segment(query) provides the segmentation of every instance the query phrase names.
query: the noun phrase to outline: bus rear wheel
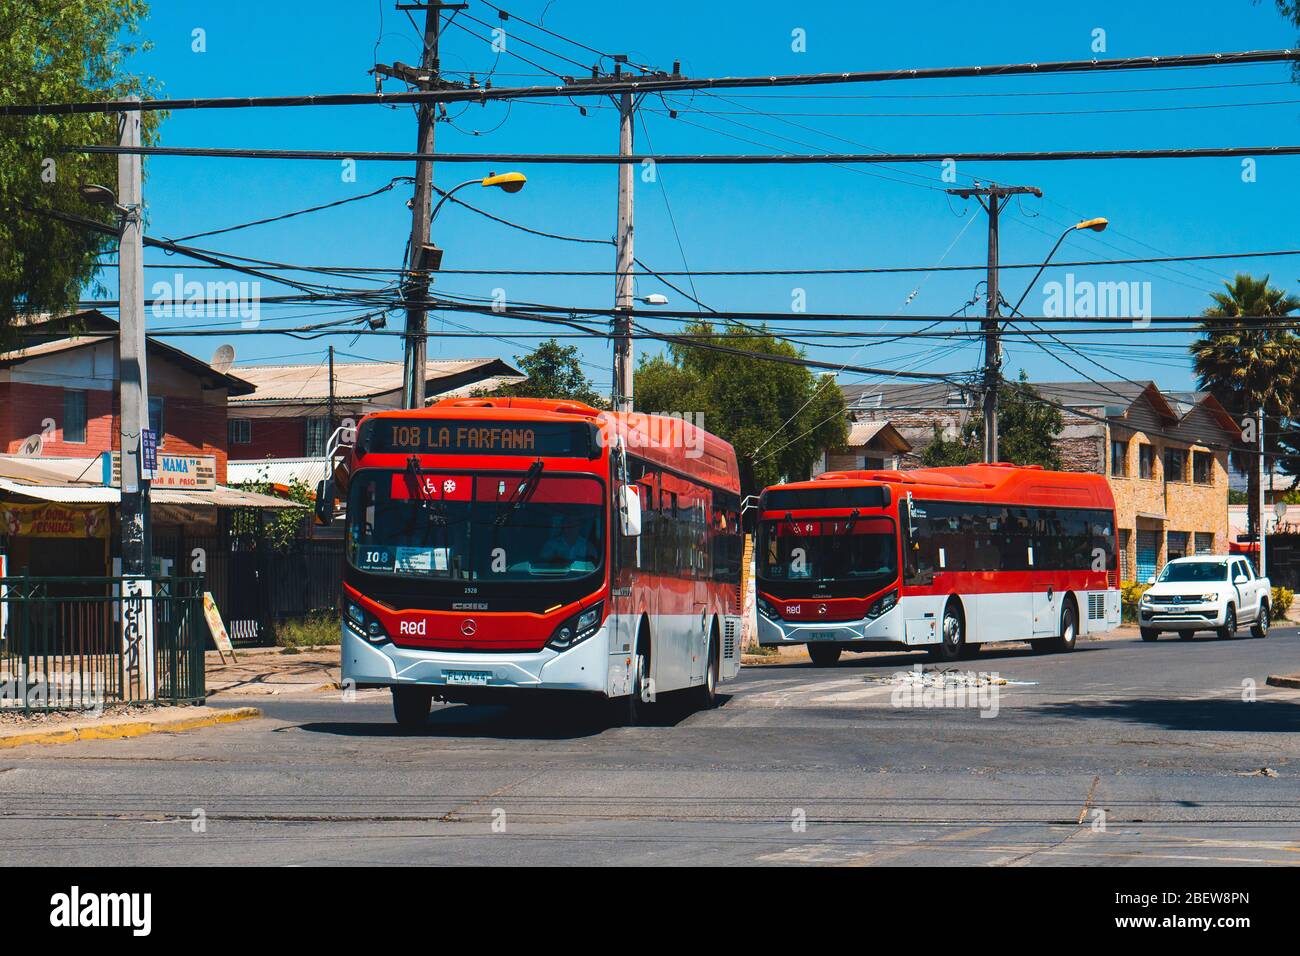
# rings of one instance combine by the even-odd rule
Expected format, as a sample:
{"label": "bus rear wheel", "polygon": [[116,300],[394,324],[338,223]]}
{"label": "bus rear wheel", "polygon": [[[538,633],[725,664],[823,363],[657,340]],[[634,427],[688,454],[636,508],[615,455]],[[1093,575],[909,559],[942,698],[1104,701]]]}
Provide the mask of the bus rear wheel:
{"label": "bus rear wheel", "polygon": [[431,687],[413,686],[392,686],[392,691],[394,715],[396,722],[403,730],[416,731],[423,729],[427,725],[434,691]]}
{"label": "bus rear wheel", "polygon": [[694,703],[697,709],[710,709],[717,705],[717,690],[719,678],[718,645],[718,635],[715,627],[710,637],[704,683],[694,690]]}
{"label": "bus rear wheel", "polygon": [[837,663],[841,655],[842,650],[839,645],[831,643],[808,643],[807,650],[814,666],[830,666]]}
{"label": "bus rear wheel", "polygon": [[1059,635],[1055,638],[1049,640],[1048,645],[1049,650],[1060,653],[1073,651],[1077,643],[1078,621],[1076,609],[1072,599],[1067,598],[1062,609]]}

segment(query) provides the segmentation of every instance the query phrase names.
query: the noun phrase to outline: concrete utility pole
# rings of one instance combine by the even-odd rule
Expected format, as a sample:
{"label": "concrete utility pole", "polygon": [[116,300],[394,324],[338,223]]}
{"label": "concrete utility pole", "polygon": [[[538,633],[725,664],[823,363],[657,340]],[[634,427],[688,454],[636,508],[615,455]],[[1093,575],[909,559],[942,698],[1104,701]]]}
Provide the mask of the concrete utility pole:
{"label": "concrete utility pole", "polygon": [[[614,337],[614,357],[612,407],[615,411],[631,411],[633,407],[634,374],[630,311],[634,302],[634,229],[633,216],[634,166],[628,162],[618,166],[618,195],[616,249],[616,263]],[[634,151],[634,101],[632,93],[621,93],[618,102],[620,116],[619,155],[631,155]]]}
{"label": "concrete utility pole", "polygon": [[946,190],[949,194],[965,198],[976,197],[988,215],[987,301],[986,318],[982,324],[985,346],[983,387],[984,443],[984,461],[989,464],[998,460],[998,391],[1001,380],[1001,355],[999,309],[999,213],[1013,195],[1030,194],[1041,198],[1041,190],[1036,187],[1022,186],[1002,186],[991,184],[985,187],[954,188]]}
{"label": "concrete utility pole", "polygon": [[[430,234],[433,170],[431,162],[417,162],[412,210],[412,225],[409,245],[407,281],[404,286],[406,309],[403,403],[404,408],[421,408],[425,405],[427,311],[423,303],[428,299],[429,267],[425,260]],[[466,4],[446,4],[433,2],[423,6],[426,16],[423,37],[423,52],[420,68],[413,68],[401,63],[376,67],[376,74],[400,78],[422,90],[431,90],[443,87],[439,73],[439,40],[442,11],[464,9]],[[418,108],[417,151],[427,155],[434,151],[436,104],[422,102]],[[419,5],[405,5],[404,9],[420,9]]]}
{"label": "concrete utility pole", "polygon": [[1259,514],[1257,524],[1259,543],[1259,564],[1258,573],[1261,577],[1267,575],[1266,556],[1266,487],[1264,479],[1265,471],[1265,409],[1261,406],[1258,411],[1258,445],[1259,449],[1258,464],[1258,476],[1259,491],[1258,502]]}
{"label": "concrete utility pole", "polygon": [[[118,159],[118,203],[122,211],[119,243],[119,306],[120,508],[122,575],[127,576],[147,576],[152,565],[149,479],[143,476],[142,435],[149,426],[146,354],[143,250],[142,156],[123,152]],[[133,110],[120,114],[120,145],[137,148],[141,142],[141,112]]]}
{"label": "concrete utility pole", "polygon": [[335,377],[334,366],[335,350],[331,344],[328,348],[328,373],[329,377],[328,386],[327,427],[325,433],[326,443],[333,434],[335,427]]}

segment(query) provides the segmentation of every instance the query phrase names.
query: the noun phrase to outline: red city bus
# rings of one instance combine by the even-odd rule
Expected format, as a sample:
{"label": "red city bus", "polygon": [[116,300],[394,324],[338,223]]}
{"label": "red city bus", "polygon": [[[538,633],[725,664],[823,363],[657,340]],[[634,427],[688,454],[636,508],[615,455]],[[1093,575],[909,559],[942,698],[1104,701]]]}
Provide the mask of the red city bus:
{"label": "red city bus", "polygon": [[971,656],[986,642],[1028,640],[1038,650],[1071,651],[1079,635],[1120,625],[1114,502],[1105,476],[999,464],[901,471],[848,471],[825,473],[812,480],[769,487],[760,496],[756,564],[759,641],[763,645],[806,644],[815,665],[835,664],[843,650],[926,648],[939,661]]}
{"label": "red city bus", "polygon": [[322,499],[347,498],[342,634],[342,677],[360,687],[391,687],[397,722],[412,727],[426,722],[432,699],[459,702],[530,700],[552,691],[618,701],[619,716],[631,720],[663,692],[690,691],[701,706],[713,704],[718,683],[739,671],[740,489],[733,447],[681,418],[604,412],[575,401],[467,398],[444,400],[426,409],[373,413],[358,424],[353,447],[334,469],[335,489],[322,489]]}

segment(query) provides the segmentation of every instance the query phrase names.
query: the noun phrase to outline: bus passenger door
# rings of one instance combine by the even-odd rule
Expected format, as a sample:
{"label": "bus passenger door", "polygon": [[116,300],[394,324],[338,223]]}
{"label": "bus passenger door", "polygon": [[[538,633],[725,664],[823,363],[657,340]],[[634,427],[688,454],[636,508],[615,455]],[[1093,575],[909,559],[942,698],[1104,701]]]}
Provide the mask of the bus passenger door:
{"label": "bus passenger door", "polygon": [[625,662],[635,651],[637,612],[635,601],[636,585],[648,516],[642,494],[642,536],[630,537],[624,534],[621,504],[622,487],[629,484],[640,494],[641,488],[629,481],[626,459],[620,442],[618,454],[611,455],[611,484],[612,494],[610,547],[609,669],[608,691],[617,696],[630,688],[630,674]]}

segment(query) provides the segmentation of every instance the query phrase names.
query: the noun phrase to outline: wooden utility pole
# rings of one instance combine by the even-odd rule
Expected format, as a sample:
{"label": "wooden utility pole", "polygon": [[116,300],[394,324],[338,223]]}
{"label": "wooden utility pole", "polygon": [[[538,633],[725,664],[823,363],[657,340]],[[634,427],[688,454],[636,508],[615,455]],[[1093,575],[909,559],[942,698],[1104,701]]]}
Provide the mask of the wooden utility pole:
{"label": "wooden utility pole", "polygon": [[[121,219],[119,243],[119,298],[120,514],[122,575],[143,576],[151,571],[151,534],[149,483],[143,468],[143,432],[149,428],[143,256],[142,156],[125,152],[118,157],[118,203]],[[120,145],[137,149],[141,143],[141,112],[133,109],[120,115]]]}
{"label": "wooden utility pole", "polygon": [[[616,411],[631,411],[633,407],[634,374],[630,311],[634,303],[634,241],[633,200],[635,168],[630,162],[618,166],[618,205],[617,210],[614,345],[614,358],[612,408]],[[625,92],[617,99],[620,117],[619,150],[621,156],[631,156],[634,150],[634,101],[632,93]]]}
{"label": "wooden utility pole", "polygon": [[987,293],[986,317],[982,324],[985,346],[983,387],[984,443],[983,456],[986,463],[998,461],[998,394],[1001,381],[1001,354],[999,309],[1000,303],[999,280],[999,214],[1013,195],[1030,194],[1041,198],[1041,190],[1036,187],[1022,186],[1002,186],[991,184],[984,187],[955,188],[946,190],[949,194],[965,198],[976,197],[988,215]]}
{"label": "wooden utility pole", "polygon": [[[425,403],[427,310],[425,306],[429,287],[429,266],[426,262],[426,249],[430,241],[431,203],[433,188],[433,163],[417,161],[406,279],[403,290],[406,304],[405,346],[403,376],[403,408],[422,408]],[[463,9],[468,5],[431,2],[427,4],[399,4],[399,9],[423,9],[426,15],[423,36],[423,51],[420,65],[417,69],[401,63],[375,66],[376,75],[395,77],[426,91],[449,86],[440,80],[439,41],[442,11]],[[430,155],[434,150],[436,103],[421,103],[418,108],[417,152]]]}

